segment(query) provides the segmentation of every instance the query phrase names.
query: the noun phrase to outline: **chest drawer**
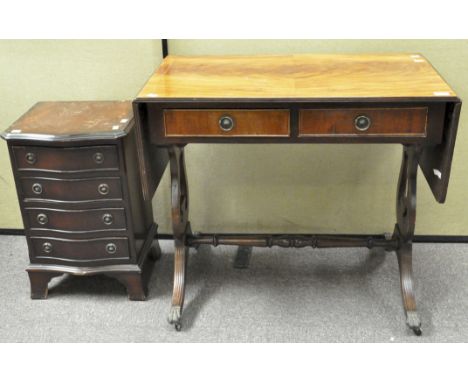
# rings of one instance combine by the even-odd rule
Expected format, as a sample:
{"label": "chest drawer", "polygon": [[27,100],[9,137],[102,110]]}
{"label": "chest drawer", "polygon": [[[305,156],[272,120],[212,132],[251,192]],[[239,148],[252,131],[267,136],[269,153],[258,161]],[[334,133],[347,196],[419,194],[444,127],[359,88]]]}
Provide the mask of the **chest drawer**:
{"label": "chest drawer", "polygon": [[95,146],[87,147],[65,148],[42,147],[30,146],[13,146],[13,150],[16,167],[20,171],[34,170],[56,172],[77,172],[103,170],[119,170],[119,164],[117,150],[116,146],[109,145],[107,146]]}
{"label": "chest drawer", "polygon": [[289,110],[234,110],[230,109],[220,110],[186,110],[175,109],[164,111],[165,136],[169,137],[184,136],[214,136],[218,137],[227,136],[247,136],[245,137],[281,136],[288,137],[290,132],[289,117]]}
{"label": "chest drawer", "polygon": [[118,230],[126,230],[126,218],[124,208],[104,208],[84,210],[68,210],[44,208],[24,208],[30,228],[34,230],[40,229],[42,230],[46,229],[67,232],[74,232],[78,233],[95,231]]}
{"label": "chest drawer", "polygon": [[327,135],[332,136],[336,135],[351,136],[355,135],[386,136],[418,136],[422,137],[426,136],[427,114],[428,110],[424,107],[416,107],[414,108],[368,108],[364,109],[360,108],[348,109],[302,109],[299,113],[299,136],[304,136]]}
{"label": "chest drawer", "polygon": [[20,179],[20,185],[24,199],[41,199],[68,202],[90,201],[97,200],[105,200],[109,199],[122,200],[122,189],[121,182],[119,177],[111,177],[79,179],[61,179],[41,177],[24,177]]}
{"label": "chest drawer", "polygon": [[74,240],[43,237],[30,237],[33,251],[31,255],[34,259],[39,259],[43,262],[53,261],[73,262],[84,263],[119,260],[128,260],[130,257],[128,239],[124,237],[114,238],[116,237],[84,240]]}

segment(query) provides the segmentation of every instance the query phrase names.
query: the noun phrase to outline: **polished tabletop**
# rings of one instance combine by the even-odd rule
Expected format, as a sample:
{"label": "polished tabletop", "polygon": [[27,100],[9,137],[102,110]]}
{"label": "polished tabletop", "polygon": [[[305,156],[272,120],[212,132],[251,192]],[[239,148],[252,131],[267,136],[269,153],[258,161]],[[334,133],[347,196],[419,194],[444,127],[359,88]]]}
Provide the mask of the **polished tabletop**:
{"label": "polished tabletop", "polygon": [[133,119],[132,106],[131,101],[62,101],[58,102],[39,102],[1,134],[6,139],[48,139],[82,139],[85,135],[94,138],[117,137],[125,135]]}
{"label": "polished tabletop", "polygon": [[256,98],[261,99],[284,98],[324,99],[346,98],[455,98],[456,94],[424,56],[417,53],[390,54],[308,54],[253,56],[167,56],[139,93],[137,99],[162,99],[209,98],[218,99],[241,98]]}

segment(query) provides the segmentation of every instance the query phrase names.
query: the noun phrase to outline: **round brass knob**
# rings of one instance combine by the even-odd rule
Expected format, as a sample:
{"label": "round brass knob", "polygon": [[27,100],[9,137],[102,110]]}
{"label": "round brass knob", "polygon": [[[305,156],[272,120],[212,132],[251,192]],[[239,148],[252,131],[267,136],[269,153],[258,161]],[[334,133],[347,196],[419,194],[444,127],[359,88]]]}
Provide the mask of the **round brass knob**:
{"label": "round brass knob", "polygon": [[354,119],[355,128],[360,131],[364,131],[368,130],[371,125],[371,120],[368,116],[362,115],[359,116]]}
{"label": "round brass knob", "polygon": [[27,153],[25,157],[27,162],[32,165],[33,164],[35,164],[37,159],[36,154],[34,153],[28,152],[30,153]]}
{"label": "round brass knob", "polygon": [[95,163],[100,164],[102,164],[104,161],[104,155],[102,153],[98,152],[93,155],[93,160],[94,158]]}
{"label": "round brass knob", "polygon": [[232,117],[227,115],[222,115],[224,116],[221,116],[218,123],[220,128],[224,131],[226,132],[230,131],[235,127],[235,123],[233,118]]}
{"label": "round brass knob", "polygon": [[103,215],[102,218],[103,223],[107,225],[111,225],[113,222],[113,218],[112,214],[108,213],[107,213]]}
{"label": "round brass knob", "polygon": [[39,183],[34,183],[32,186],[32,190],[35,194],[39,194],[38,195],[42,193],[43,189],[42,190],[42,185]]}
{"label": "round brass knob", "polygon": [[103,183],[98,186],[98,192],[102,195],[107,195],[109,192],[109,188],[108,184]]}
{"label": "round brass knob", "polygon": [[48,218],[46,214],[42,213],[41,213],[37,215],[37,222],[42,225],[44,225],[48,223]]}
{"label": "round brass knob", "polygon": [[108,243],[107,245],[106,243],[106,248],[105,248],[107,253],[110,254],[115,254],[117,250],[117,246],[113,243]]}
{"label": "round brass knob", "polygon": [[51,253],[53,248],[51,243],[49,242],[45,242],[44,244],[43,242],[42,248],[44,253]]}

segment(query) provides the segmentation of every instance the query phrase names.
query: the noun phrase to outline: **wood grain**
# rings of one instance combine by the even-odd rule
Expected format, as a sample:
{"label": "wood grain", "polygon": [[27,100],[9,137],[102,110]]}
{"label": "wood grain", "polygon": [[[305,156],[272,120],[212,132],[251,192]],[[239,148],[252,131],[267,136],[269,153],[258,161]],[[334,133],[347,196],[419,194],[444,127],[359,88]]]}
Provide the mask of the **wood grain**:
{"label": "wood grain", "polygon": [[20,134],[37,134],[44,137],[48,135],[56,137],[92,135],[96,136],[100,134],[115,134],[118,132],[126,131],[133,120],[132,106],[130,101],[71,101],[69,102],[40,102],[36,104],[3,133],[3,136],[19,131]]}
{"label": "wood grain", "polygon": [[[120,262],[129,260],[129,246],[127,237],[114,237],[93,239],[81,240],[64,239],[45,237],[31,237],[31,243],[34,250],[33,259],[39,260],[44,263],[58,263],[79,262],[83,263],[108,262]],[[106,244],[114,244],[116,248],[116,253],[108,253],[106,250]],[[44,252],[43,247],[45,243],[50,243],[52,250],[48,253]]]}
{"label": "wood grain", "polygon": [[[13,150],[15,161],[19,171],[37,171],[62,172],[73,172],[98,171],[106,170],[107,171],[115,171],[119,170],[119,164],[116,146],[109,145],[107,146],[73,147],[74,148],[58,148],[34,146],[13,146]],[[34,160],[29,162],[27,161],[28,155],[33,155]]]}
{"label": "wood grain", "polygon": [[[364,136],[371,135],[426,136],[427,112],[427,108],[420,108],[382,108],[368,109],[364,108],[346,109],[314,109],[300,110],[299,115],[299,136],[322,135],[349,135]],[[367,131],[359,131],[355,126],[355,118],[362,115],[368,116],[372,122]]]}
{"label": "wood grain", "polygon": [[[71,210],[44,208],[25,208],[25,214],[27,218],[30,229],[34,230],[41,229],[54,230],[64,232],[82,232],[114,230],[124,230],[127,228],[125,211],[124,208],[105,208],[81,210]],[[46,217],[46,221],[41,224],[37,219],[40,214]],[[106,224],[103,219],[104,215],[109,215],[111,220]]]}
{"label": "wood grain", "polygon": [[[164,114],[165,126],[165,135],[169,137],[174,136],[218,136],[222,137],[243,136],[289,136],[289,110],[234,110],[226,109],[224,110],[165,110]],[[231,116],[235,124],[233,129],[229,131],[222,130],[219,126],[219,121],[222,116]]]}
{"label": "wood grain", "polygon": [[139,93],[138,98],[214,98],[218,99],[237,98],[334,98],[415,97],[455,97],[455,93],[425,58],[419,54],[403,53],[405,54],[315,54],[264,56],[167,56]]}
{"label": "wood grain", "polygon": [[[77,179],[67,179],[36,177],[25,177],[19,179],[19,184],[26,201],[30,199],[47,200],[54,200],[60,203],[67,202],[81,202],[99,200],[106,200],[110,199],[123,200],[122,190],[121,179],[117,177],[89,178]],[[98,192],[99,186],[104,184],[108,186],[108,193],[104,195]],[[33,192],[33,185],[38,184],[42,187],[42,191],[39,195]]]}

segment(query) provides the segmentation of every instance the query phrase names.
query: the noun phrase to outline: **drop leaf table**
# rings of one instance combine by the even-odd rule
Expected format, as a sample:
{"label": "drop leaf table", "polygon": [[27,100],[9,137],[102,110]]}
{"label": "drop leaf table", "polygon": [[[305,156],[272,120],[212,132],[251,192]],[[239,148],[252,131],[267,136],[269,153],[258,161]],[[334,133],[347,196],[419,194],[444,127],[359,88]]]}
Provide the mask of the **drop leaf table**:
{"label": "drop leaf table", "polygon": [[[444,203],[447,192],[461,103],[456,94],[422,54],[403,53],[399,54],[319,54],[260,56],[167,56],[142,89],[133,103],[136,126],[139,164],[142,170],[142,190],[144,200],[151,201],[168,161],[170,167],[173,235],[175,242],[175,261],[173,293],[169,322],[180,331],[185,289],[185,278],[188,247],[203,244],[273,247],[380,247],[397,252],[404,308],[408,325],[417,335],[421,335],[421,323],[416,309],[412,270],[412,246],[416,214],[416,175],[420,166],[437,202]],[[347,235],[322,235],[318,234],[296,235],[222,234],[192,234],[188,217],[189,199],[183,146],[194,143],[266,143],[324,144],[329,143],[365,143],[399,144],[404,147],[397,189],[396,222],[392,237],[351,237]]]}

